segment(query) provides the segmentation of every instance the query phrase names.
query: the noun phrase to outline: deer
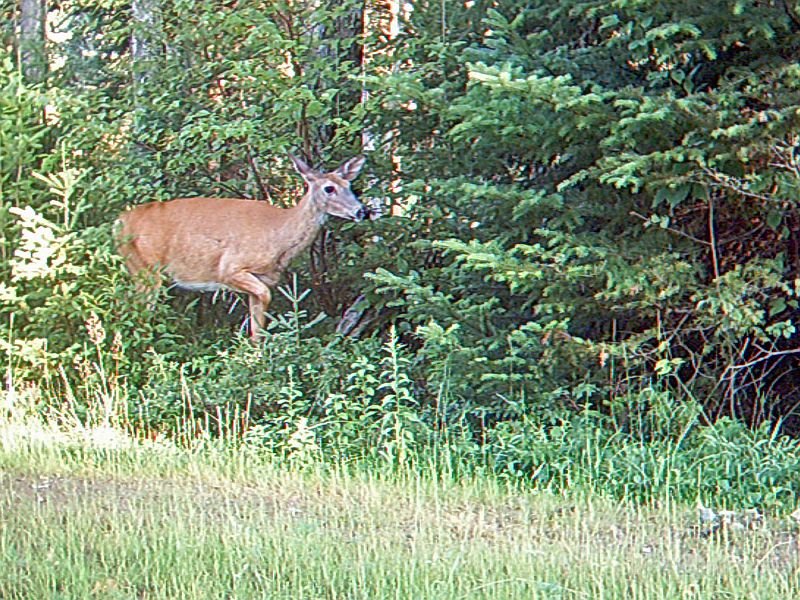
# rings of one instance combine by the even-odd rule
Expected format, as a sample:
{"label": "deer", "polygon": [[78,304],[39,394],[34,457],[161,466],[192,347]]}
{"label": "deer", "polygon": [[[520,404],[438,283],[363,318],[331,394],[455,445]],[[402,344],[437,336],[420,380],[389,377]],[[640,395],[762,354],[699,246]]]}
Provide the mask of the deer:
{"label": "deer", "polygon": [[153,291],[162,284],[162,271],[177,287],[198,291],[232,290],[246,294],[249,299],[250,339],[257,343],[265,330],[265,315],[272,298],[271,289],[278,285],[282,274],[293,259],[311,245],[329,215],[357,222],[368,217],[368,211],[349,186],[360,172],[366,158],[361,154],[346,161],[333,171],[325,173],[314,169],[290,152],[289,157],[306,186],[305,193],[295,205],[289,208],[276,207],[266,202],[246,199],[205,197],[180,198],[162,202],[151,202],[130,208],[118,218],[117,247],[140,291]]}

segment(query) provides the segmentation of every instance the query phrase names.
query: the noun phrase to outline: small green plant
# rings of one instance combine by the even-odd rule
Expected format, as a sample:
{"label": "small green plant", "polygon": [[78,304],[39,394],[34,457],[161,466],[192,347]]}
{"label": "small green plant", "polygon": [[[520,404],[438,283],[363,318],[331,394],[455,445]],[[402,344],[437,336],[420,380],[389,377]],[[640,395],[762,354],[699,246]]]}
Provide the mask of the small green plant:
{"label": "small green plant", "polygon": [[421,407],[412,389],[413,383],[410,373],[410,360],[404,353],[404,349],[398,340],[396,330],[393,325],[389,330],[388,337],[384,346],[385,355],[381,361],[381,370],[378,376],[380,382],[376,389],[380,397],[379,446],[383,457],[391,464],[404,465],[408,457],[409,453],[424,445],[424,440],[419,437],[427,428],[421,418]]}

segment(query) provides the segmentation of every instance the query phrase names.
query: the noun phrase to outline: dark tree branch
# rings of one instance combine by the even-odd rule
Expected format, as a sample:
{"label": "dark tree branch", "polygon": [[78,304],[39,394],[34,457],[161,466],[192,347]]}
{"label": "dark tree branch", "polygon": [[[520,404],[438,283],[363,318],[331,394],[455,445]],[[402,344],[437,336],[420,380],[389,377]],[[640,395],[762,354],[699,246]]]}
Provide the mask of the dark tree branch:
{"label": "dark tree branch", "polygon": [[788,0],[781,0],[784,11],[792,23],[793,25],[792,30],[796,33],[800,32],[800,18],[797,14],[793,7],[790,5]]}

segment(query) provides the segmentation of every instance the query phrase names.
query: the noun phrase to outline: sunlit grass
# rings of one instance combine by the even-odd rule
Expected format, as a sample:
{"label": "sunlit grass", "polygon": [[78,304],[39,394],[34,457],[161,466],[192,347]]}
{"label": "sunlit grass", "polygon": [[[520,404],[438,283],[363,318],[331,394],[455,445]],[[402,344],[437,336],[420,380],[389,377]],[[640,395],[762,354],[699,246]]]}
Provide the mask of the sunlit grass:
{"label": "sunlit grass", "polygon": [[707,598],[792,598],[799,590],[796,536],[790,523],[775,519],[754,530],[732,530],[701,537],[694,507],[631,506],[580,493],[556,495],[511,488],[485,476],[466,480],[426,475],[419,469],[360,469],[315,465],[281,466],[259,451],[208,444],[188,450],[169,443],[138,443],[118,432],[67,434],[42,429],[27,432],[5,428],[0,436],[0,598]]}

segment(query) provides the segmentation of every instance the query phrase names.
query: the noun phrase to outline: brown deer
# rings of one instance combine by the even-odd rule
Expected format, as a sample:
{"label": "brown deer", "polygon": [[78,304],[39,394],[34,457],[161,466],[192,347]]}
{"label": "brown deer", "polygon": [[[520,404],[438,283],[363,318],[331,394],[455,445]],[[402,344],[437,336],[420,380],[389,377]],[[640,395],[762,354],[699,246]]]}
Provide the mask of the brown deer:
{"label": "brown deer", "polygon": [[[359,221],[367,217],[367,210],[351,191],[350,183],[358,176],[366,157],[356,156],[329,173],[318,172],[296,156],[289,154],[294,166],[306,183],[307,189],[301,200],[292,208],[279,208],[263,202],[230,198],[184,198],[141,205],[124,212],[119,218],[118,247],[132,275],[139,277],[137,284],[141,290],[160,286],[158,271],[164,271],[178,287],[209,292],[223,287],[249,295],[249,305],[251,338],[255,341],[264,328],[266,311],[271,301],[270,287],[274,287],[292,259],[312,243],[328,215]],[[149,273],[149,283],[145,283],[140,274],[144,270]]]}

